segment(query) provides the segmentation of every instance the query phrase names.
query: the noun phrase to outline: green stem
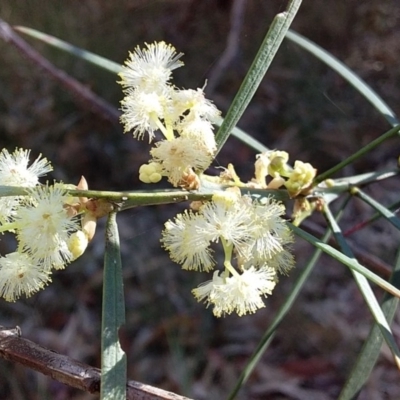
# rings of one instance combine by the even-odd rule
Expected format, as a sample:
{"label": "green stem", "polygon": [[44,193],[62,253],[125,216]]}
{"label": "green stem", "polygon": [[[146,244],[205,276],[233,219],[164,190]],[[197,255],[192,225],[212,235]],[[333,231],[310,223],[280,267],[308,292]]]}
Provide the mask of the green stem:
{"label": "green stem", "polygon": [[400,218],[396,214],[396,213],[383,206],[382,205],[357,187],[353,187],[351,193],[351,194],[355,195],[365,202],[373,208],[383,216],[390,223],[396,228],[400,231]]}
{"label": "green stem", "polygon": [[151,113],[153,114],[152,117],[153,120],[164,136],[168,141],[171,141],[174,137],[172,129],[169,129],[161,122],[156,113]]}
{"label": "green stem", "polygon": [[233,250],[233,246],[232,244],[228,244],[226,240],[225,239],[221,237],[221,241],[224,251],[225,256],[224,265],[225,269],[229,271],[233,276],[239,276],[238,272],[234,268],[231,263],[232,254]]}
{"label": "green stem", "polygon": [[15,222],[11,223],[7,223],[3,225],[0,226],[0,233],[1,233],[14,230],[18,228],[18,224]]}
{"label": "green stem", "polygon": [[400,129],[400,125],[397,125],[376,139],[371,142],[349,157],[335,166],[321,174],[317,176],[314,180],[315,185],[325,180],[349,164],[368,153],[372,150],[377,147],[386,140],[395,136],[399,133]]}

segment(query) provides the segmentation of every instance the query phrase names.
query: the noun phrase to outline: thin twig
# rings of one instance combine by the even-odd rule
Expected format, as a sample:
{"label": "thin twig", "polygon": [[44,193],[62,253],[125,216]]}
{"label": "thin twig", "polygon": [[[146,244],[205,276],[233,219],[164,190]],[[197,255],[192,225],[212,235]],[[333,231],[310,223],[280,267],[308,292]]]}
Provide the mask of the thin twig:
{"label": "thin twig", "polygon": [[[0,326],[0,357],[10,361],[19,363],[33,370],[37,371],[69,386],[91,393],[99,393],[100,389],[101,372],[99,368],[95,368],[45,348],[27,339],[21,337],[21,332],[19,328],[9,329]],[[127,400],[190,400],[189,398],[135,381],[128,381],[126,387],[126,396]]]}
{"label": "thin twig", "polygon": [[57,68],[33,48],[25,41],[12,29],[10,25],[0,18],[0,38],[7,42],[11,43],[15,47],[28,59],[45,71],[52,77],[80,100],[84,107],[103,118],[108,120],[114,124],[118,123],[120,113],[117,109],[97,95],[78,81],[67,74],[62,70]]}

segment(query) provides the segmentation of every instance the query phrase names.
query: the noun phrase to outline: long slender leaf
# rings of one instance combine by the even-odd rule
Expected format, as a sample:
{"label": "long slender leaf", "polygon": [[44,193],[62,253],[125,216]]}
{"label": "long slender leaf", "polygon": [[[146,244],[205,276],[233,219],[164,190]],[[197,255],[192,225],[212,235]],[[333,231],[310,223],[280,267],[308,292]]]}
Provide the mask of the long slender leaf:
{"label": "long slender leaf", "polygon": [[120,72],[122,67],[121,65],[110,60],[95,54],[89,51],[80,48],[53,36],[39,31],[31,28],[20,26],[16,26],[14,29],[31,37],[39,40],[51,46],[59,49],[67,53],[69,53],[79,58],[86,60],[92,64],[116,74]]}
{"label": "long slender leaf", "polygon": [[[377,212],[369,218],[362,222],[358,223],[351,228],[347,229],[344,233],[345,236],[348,236],[355,232],[360,230],[364,228],[365,226],[369,225],[373,222],[378,219],[383,215]],[[386,207],[391,211],[396,210],[398,210],[400,206],[400,200],[399,200]]]}
{"label": "long slender leaf", "polygon": [[352,193],[353,194],[360,198],[368,204],[373,208],[392,224],[394,226],[399,230],[400,230],[400,218],[398,218],[396,214],[387,208],[383,206],[378,202],[364,192],[358,188],[353,188]]}
{"label": "long slender leaf", "polygon": [[[380,353],[383,339],[378,323],[375,322],[369,333],[367,340],[365,341],[357,360],[349,374],[346,382],[337,400],[350,400],[356,398],[362,387],[368,379]],[[388,322],[392,321],[400,300],[386,293],[385,294],[382,303],[382,309]],[[393,285],[400,288],[400,250],[397,255],[396,263],[390,280]]]}
{"label": "long slender leaf", "polygon": [[[236,138],[244,143],[248,146],[261,153],[269,150],[269,148],[264,145],[256,139],[251,136],[247,133],[239,128],[235,126],[232,130],[231,132],[232,136],[236,137]],[[217,126],[221,126],[224,120],[224,119],[220,117],[215,121],[214,121]]]}
{"label": "long slender leaf", "polygon": [[[397,366],[400,370],[400,352],[395,341],[389,324],[386,319],[380,306],[366,278],[357,271],[351,270],[358,287],[362,294],[373,316],[381,331],[381,333],[392,353]],[[327,205],[324,205],[324,214],[328,222],[343,253],[350,258],[355,258],[341,231],[337,223],[333,217]]]}
{"label": "long slender leaf", "polygon": [[[324,201],[328,204],[335,200],[345,192],[347,192],[353,189],[354,185],[365,185],[376,182],[380,180],[387,179],[394,176],[399,175],[400,171],[398,167],[378,171],[366,173],[332,180],[329,186],[323,184],[314,188],[313,195],[321,195],[324,197]],[[319,176],[317,180],[324,179],[328,175],[324,172]],[[339,164],[327,172],[331,171],[332,174],[337,168]]]}
{"label": "long slender leaf", "polygon": [[290,0],[286,11],[277,15],[274,19],[270,28],[267,33],[265,38],[240,88],[233,101],[221,126],[216,135],[216,139],[218,151],[221,149],[239,120],[250,102],[263,78],[284,38],[286,33],[290,26],[301,4],[301,0]]}
{"label": "long slender leaf", "polygon": [[363,147],[353,154],[333,167],[317,176],[314,180],[315,183],[318,183],[330,177],[335,173],[341,170],[346,166],[358,159],[366,155],[375,148],[382,144],[386,140],[399,135],[400,129],[400,125],[398,125],[383,134]]}
{"label": "long slender leaf", "polygon": [[[316,249],[298,278],[293,287],[293,288],[288,297],[282,305],[268,328],[264,334],[246,366],[243,370],[237,381],[235,386],[229,396],[227,400],[233,400],[236,396],[241,388],[246,382],[262,356],[265,352],[272,340],[276,330],[283,319],[287,314],[296,300],[302,288],[308,279],[322,252],[320,249]],[[325,243],[330,239],[331,232],[327,231],[322,240]],[[345,207],[345,206],[340,208],[341,211],[337,217],[339,219]],[[345,205],[350,197],[345,200],[344,206]]]}
{"label": "long slender leaf", "polygon": [[313,42],[301,35],[291,30],[286,33],[286,37],[303,48],[333,69],[346,80],[370,102],[384,117],[392,127],[400,124],[399,120],[394,112],[378,94],[364,81],[360,78],[344,64],[331,54]]}
{"label": "long slender leaf", "polygon": [[360,185],[364,185],[393,177],[400,173],[400,169],[397,167],[388,168],[383,170],[364,173],[362,174],[336,179],[333,180],[334,184],[335,185],[345,184],[344,183],[348,184],[348,188],[355,185],[359,186]]}
{"label": "long slender leaf", "polygon": [[299,228],[288,222],[288,224],[295,234],[312,244],[314,246],[321,249],[322,251],[336,259],[343,264],[347,266],[353,270],[358,272],[376,284],[389,293],[399,298],[400,298],[400,290],[395,287],[369,270],[363,266],[356,260],[348,257],[339,251],[323,242],[319,239]]}
{"label": "long slender leaf", "polygon": [[118,332],[122,325],[125,324],[125,311],[121,261],[118,228],[116,220],[116,212],[109,213],[106,230],[106,245],[104,263],[103,297],[102,312],[102,333],[101,348],[102,352],[101,367],[102,374],[101,383],[101,400],[105,400],[126,399],[126,356],[120,346]]}

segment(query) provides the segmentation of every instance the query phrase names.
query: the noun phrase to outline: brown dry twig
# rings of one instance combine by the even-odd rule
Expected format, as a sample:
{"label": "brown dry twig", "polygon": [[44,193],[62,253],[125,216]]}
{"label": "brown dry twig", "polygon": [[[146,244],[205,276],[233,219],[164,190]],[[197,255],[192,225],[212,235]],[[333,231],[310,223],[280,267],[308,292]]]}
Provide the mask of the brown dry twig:
{"label": "brown dry twig", "polygon": [[38,52],[34,49],[16,33],[9,24],[0,18],[0,38],[12,44],[16,48],[28,59],[45,71],[56,80],[70,92],[76,95],[76,96],[84,106],[101,117],[108,120],[114,124],[118,122],[119,117],[119,113],[117,109],[97,95],[78,81],[67,74],[62,70],[57,68]]}
{"label": "brown dry twig", "polygon": [[222,76],[230,65],[233,59],[237,56],[239,49],[240,34],[242,30],[245,8],[246,4],[246,0],[234,0],[231,11],[230,18],[230,23],[231,27],[228,35],[225,49],[218,61],[213,68],[207,81],[206,91],[209,97],[213,93]]}
{"label": "brown dry twig", "polygon": [[[13,362],[16,362],[50,377],[71,387],[77,388],[90,393],[99,393],[100,389],[101,372],[99,368],[95,368],[45,348],[27,339],[21,337],[21,332],[19,327],[12,329],[8,329],[0,326],[0,357]],[[189,398],[182,396],[151,386],[134,381],[128,381],[126,387],[126,400],[190,400]]]}

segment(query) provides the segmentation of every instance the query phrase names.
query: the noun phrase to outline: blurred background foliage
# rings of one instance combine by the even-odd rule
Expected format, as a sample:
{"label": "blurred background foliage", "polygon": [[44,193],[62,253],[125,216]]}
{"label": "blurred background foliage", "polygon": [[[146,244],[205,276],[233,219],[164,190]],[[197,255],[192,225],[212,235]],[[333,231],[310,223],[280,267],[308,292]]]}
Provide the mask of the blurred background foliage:
{"label": "blurred background foliage", "polygon": [[[272,317],[289,291],[298,271],[282,279],[263,309],[255,315],[240,318],[231,316],[218,320],[191,296],[190,290],[208,278],[205,274],[182,272],[160,248],[159,239],[163,223],[188,205],[180,204],[136,209],[119,215],[124,268],[127,324],[120,338],[128,356],[128,377],[197,399],[223,399],[227,395]],[[83,174],[92,189],[129,190],[146,188],[138,181],[137,168],[148,159],[148,144],[123,134],[120,126],[92,113],[45,73],[25,59],[8,43],[0,42],[0,145],[11,151],[17,146],[32,149],[32,158],[41,153],[53,162],[56,171],[48,178],[75,184]],[[184,66],[173,73],[177,87],[195,88],[203,86],[206,79],[212,80],[216,65],[225,49],[233,0],[118,0],[111,2],[96,0],[1,0],[0,17],[12,24],[34,28],[120,63],[127,58],[128,51],[158,39],[171,43],[184,55]],[[390,128],[387,124],[358,93],[326,66],[286,40],[239,126],[271,148],[289,151],[292,163],[297,159],[311,163],[322,172]],[[241,399],[335,399],[372,322],[348,270],[323,256],[294,308],[278,331],[275,339],[241,394]],[[13,303],[0,302],[0,324],[9,327],[20,325],[24,336],[54,350],[95,366],[99,365],[103,238],[101,223],[96,237],[83,257],[63,271],[54,274],[53,283],[45,290],[28,299]],[[400,4],[392,0],[371,0],[364,2],[353,0],[304,1],[292,28],[334,54],[360,75],[399,113]],[[242,29],[235,57],[212,88],[204,90],[225,114],[275,14],[284,10],[286,1],[247,0],[241,17]],[[0,399],[92,399],[97,397],[74,390],[19,366],[0,360]],[[116,76],[32,40],[26,39],[59,68],[72,75],[117,108],[122,97]],[[351,236],[358,249],[366,249],[390,266],[398,246],[398,236],[388,224],[378,223]],[[400,397],[398,374],[385,349],[360,399],[392,399]],[[251,179],[255,153],[231,137],[217,158],[215,166],[233,162],[243,180]],[[394,163],[399,153],[398,143],[388,142],[369,156],[346,168],[346,175],[371,171]],[[369,189],[378,200],[390,205],[399,192],[399,181],[389,180]],[[372,211],[355,201],[342,225],[349,227],[370,216]],[[312,250],[300,242],[296,244],[297,270]],[[11,251],[15,245],[5,235],[0,243],[1,254]],[[399,317],[394,320],[394,331],[399,329]],[[314,222],[321,223],[321,218],[315,215]]]}

